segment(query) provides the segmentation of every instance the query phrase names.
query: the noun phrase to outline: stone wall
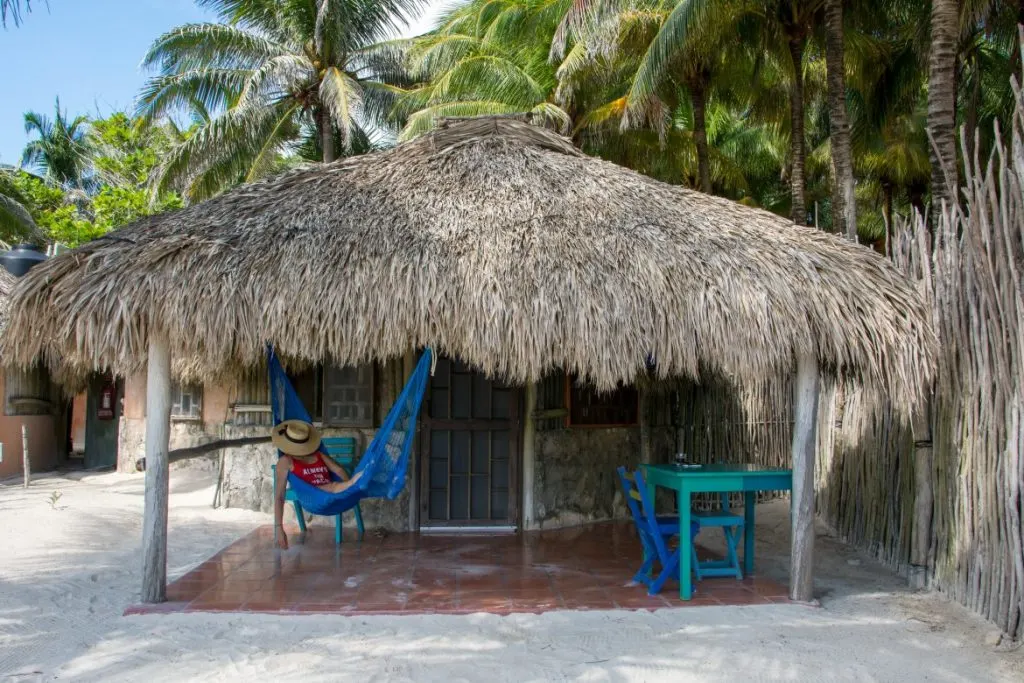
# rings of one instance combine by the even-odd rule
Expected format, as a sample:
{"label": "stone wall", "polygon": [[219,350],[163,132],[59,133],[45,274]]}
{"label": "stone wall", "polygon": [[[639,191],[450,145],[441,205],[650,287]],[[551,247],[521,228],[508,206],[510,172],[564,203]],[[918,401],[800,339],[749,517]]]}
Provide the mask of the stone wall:
{"label": "stone wall", "polygon": [[584,428],[543,431],[537,433],[534,490],[534,518],[539,529],[573,525],[628,515],[614,471],[620,465],[635,467],[640,459],[640,444],[639,427],[624,428]]}

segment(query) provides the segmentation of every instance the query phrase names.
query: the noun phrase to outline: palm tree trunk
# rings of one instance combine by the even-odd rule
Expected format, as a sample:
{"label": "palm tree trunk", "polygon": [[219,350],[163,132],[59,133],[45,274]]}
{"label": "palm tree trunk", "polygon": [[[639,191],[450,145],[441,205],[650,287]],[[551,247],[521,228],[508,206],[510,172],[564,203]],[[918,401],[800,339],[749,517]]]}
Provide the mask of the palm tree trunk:
{"label": "palm tree trunk", "polygon": [[932,0],[931,22],[931,45],[928,88],[928,127],[933,141],[929,148],[932,170],[931,186],[933,206],[938,207],[941,201],[954,201],[958,180],[955,127],[956,83],[956,64],[959,27],[959,0]]}
{"label": "palm tree trunk", "polygon": [[791,161],[792,165],[790,181],[791,185],[791,216],[794,223],[806,226],[805,184],[805,154],[803,85],[802,64],[805,45],[805,37],[790,37],[789,44],[793,67],[793,81],[790,95],[791,115]]}
{"label": "palm tree trunk", "polygon": [[333,125],[329,115],[325,110],[321,110],[317,116],[317,121],[321,138],[321,143],[323,154],[323,162],[328,163],[333,161],[337,158],[334,146],[334,134]]}
{"label": "palm tree trunk", "polygon": [[981,78],[979,56],[975,55],[973,62],[973,68],[971,92],[964,121],[964,127],[967,137],[965,141],[967,157],[966,163],[972,163],[976,152],[976,144],[978,137],[978,114],[980,103],[980,90]]}
{"label": "palm tree trunk", "polygon": [[843,30],[842,0],[825,0],[826,57],[830,131],[834,183],[832,215],[836,232],[845,233],[848,238],[855,241],[857,237],[855,186],[852,159],[852,147],[846,100]]}
{"label": "palm tree trunk", "polygon": [[694,137],[697,155],[700,190],[707,194],[712,194],[712,188],[707,137],[705,113],[707,98],[707,91],[702,79],[698,76],[689,86],[694,118]]}

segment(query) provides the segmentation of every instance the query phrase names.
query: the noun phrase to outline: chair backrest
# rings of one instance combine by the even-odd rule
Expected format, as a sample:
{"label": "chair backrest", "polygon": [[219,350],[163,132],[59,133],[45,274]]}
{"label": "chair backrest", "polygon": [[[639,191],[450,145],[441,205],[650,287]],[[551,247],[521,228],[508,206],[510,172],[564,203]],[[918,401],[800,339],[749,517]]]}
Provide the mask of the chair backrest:
{"label": "chair backrest", "polygon": [[650,552],[656,552],[659,557],[663,559],[667,557],[667,547],[659,526],[653,502],[650,497],[641,471],[628,472],[625,467],[618,467],[617,471],[624,490],[626,500],[641,538],[641,542],[647,547]]}
{"label": "chair backrest", "polygon": [[357,440],[353,437],[326,437],[321,440],[321,448],[333,459],[340,464],[348,467],[355,463],[357,451]]}

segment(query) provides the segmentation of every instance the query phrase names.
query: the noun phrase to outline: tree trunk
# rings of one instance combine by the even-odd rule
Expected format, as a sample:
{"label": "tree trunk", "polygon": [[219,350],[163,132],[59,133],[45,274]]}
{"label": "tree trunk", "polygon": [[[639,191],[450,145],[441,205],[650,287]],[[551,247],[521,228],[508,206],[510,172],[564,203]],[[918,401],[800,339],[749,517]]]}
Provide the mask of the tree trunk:
{"label": "tree trunk", "polygon": [[956,64],[959,28],[959,0],[933,0],[931,15],[931,45],[928,90],[928,112],[927,123],[932,139],[929,149],[932,171],[931,188],[933,205],[937,211],[943,200],[947,202],[956,201],[956,189],[959,185],[956,152],[955,120],[956,108]]}
{"label": "tree trunk", "polygon": [[964,127],[967,137],[965,141],[967,154],[966,163],[972,163],[976,153],[976,144],[978,140],[978,115],[981,94],[980,90],[981,78],[979,58],[977,54],[973,62],[974,72],[972,76],[971,92],[964,121]]}
{"label": "tree trunk", "polygon": [[694,117],[694,137],[697,155],[699,182],[699,189],[706,194],[712,194],[712,188],[706,127],[705,111],[707,99],[707,91],[704,83],[699,76],[690,83],[690,93]]}
{"label": "tree trunk", "polygon": [[806,225],[805,184],[805,155],[803,87],[802,64],[806,39],[802,36],[789,38],[789,46],[793,67],[793,81],[790,95],[791,115],[791,199],[792,203],[791,212],[792,221],[799,225]]}
{"label": "tree trunk", "polygon": [[826,59],[830,125],[830,136],[834,179],[832,216],[834,232],[846,235],[852,242],[857,240],[856,208],[850,128],[846,102],[842,0],[826,0],[825,7]]}
{"label": "tree trunk", "polygon": [[337,158],[334,146],[334,131],[332,122],[329,113],[325,110],[321,110],[317,116],[321,142],[324,163],[329,163],[333,161]]}

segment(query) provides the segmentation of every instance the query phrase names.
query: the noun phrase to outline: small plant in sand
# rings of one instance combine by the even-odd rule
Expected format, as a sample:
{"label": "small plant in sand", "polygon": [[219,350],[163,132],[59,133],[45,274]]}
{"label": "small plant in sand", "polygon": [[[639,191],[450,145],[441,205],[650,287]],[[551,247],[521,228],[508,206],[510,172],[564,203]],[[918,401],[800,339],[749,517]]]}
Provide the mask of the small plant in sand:
{"label": "small plant in sand", "polygon": [[52,509],[56,510],[58,509],[57,504],[62,497],[62,493],[58,490],[54,490],[50,495],[48,501]]}

